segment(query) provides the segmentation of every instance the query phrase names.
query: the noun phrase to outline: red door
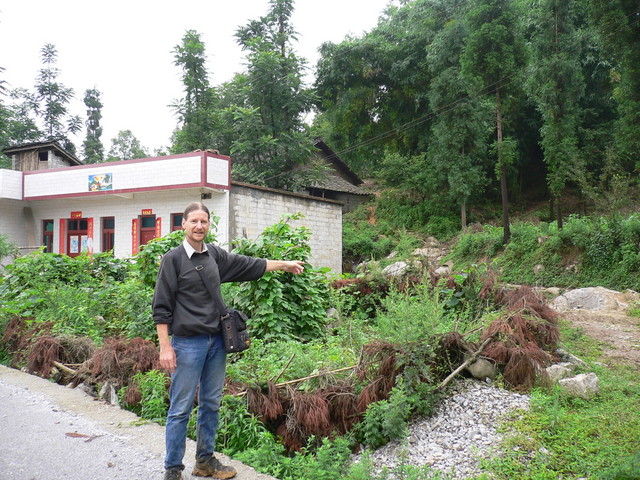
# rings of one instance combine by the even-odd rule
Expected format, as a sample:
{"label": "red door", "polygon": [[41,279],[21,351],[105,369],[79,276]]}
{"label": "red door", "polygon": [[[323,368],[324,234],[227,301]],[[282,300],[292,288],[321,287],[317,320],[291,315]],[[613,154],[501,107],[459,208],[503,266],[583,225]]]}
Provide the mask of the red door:
{"label": "red door", "polygon": [[67,254],[71,257],[76,257],[82,252],[88,250],[88,219],[69,219],[67,222]]}
{"label": "red door", "polygon": [[139,216],[140,228],[139,245],[141,246],[147,244],[151,239],[156,238],[156,219],[155,215],[151,215],[147,216]]}

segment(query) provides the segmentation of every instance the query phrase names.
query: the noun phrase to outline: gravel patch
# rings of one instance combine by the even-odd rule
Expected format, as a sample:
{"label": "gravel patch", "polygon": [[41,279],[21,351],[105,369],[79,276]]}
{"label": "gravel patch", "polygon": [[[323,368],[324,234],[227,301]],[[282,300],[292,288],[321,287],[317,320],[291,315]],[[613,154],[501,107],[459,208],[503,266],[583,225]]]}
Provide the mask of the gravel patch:
{"label": "gravel patch", "polygon": [[496,455],[498,446],[503,438],[498,429],[511,413],[517,410],[528,410],[530,396],[508,391],[479,381],[466,379],[459,381],[451,388],[449,396],[440,402],[434,415],[410,424],[407,440],[393,441],[372,453],[371,460],[379,473],[386,466],[389,470],[401,463],[420,467],[427,466],[433,470],[447,474],[454,479],[464,479],[482,474],[479,466],[480,460],[489,458]]}

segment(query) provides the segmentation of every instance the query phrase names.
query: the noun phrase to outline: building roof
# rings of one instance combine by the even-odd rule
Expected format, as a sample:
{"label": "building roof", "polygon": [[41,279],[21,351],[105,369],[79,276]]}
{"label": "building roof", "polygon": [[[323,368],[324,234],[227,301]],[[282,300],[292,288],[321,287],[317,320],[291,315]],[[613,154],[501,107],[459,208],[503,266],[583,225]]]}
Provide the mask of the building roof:
{"label": "building roof", "polygon": [[316,137],[314,140],[314,146],[320,150],[324,154],[323,158],[333,167],[333,173],[326,175],[324,179],[315,182],[311,187],[316,189],[320,189],[343,193],[347,193],[357,195],[368,195],[370,194],[358,186],[364,183],[332,149],[326,144],[322,138]]}
{"label": "building roof", "polygon": [[353,185],[359,185],[364,182],[358,177],[356,173],[352,171],[344,161],[326,144],[322,138],[316,137],[314,140],[314,146],[320,150],[326,155],[325,159],[330,161],[332,163],[343,173],[348,176],[351,181]]}
{"label": "building roof", "polygon": [[357,195],[368,195],[370,194],[358,186],[351,183],[340,176],[328,174],[324,179],[315,182],[312,187],[318,189],[328,190],[337,192],[354,194]]}
{"label": "building roof", "polygon": [[3,153],[7,155],[28,151],[50,149],[56,150],[60,156],[64,158],[74,165],[83,165],[83,162],[81,161],[74,155],[65,149],[56,141],[46,141],[44,142],[33,142],[33,143],[17,145],[3,149]]}

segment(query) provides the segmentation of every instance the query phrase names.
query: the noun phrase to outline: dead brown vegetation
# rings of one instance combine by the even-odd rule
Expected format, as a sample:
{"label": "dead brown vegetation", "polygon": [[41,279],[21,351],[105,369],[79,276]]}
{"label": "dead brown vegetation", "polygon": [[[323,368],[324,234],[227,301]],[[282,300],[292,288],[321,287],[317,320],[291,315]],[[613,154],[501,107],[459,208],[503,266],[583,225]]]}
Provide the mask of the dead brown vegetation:
{"label": "dead brown vegetation", "polygon": [[94,354],[91,359],[82,364],[78,371],[78,380],[86,378],[91,383],[111,382],[114,386],[119,387],[131,384],[133,376],[139,372],[145,372],[158,368],[158,353],[156,345],[152,342],[138,337],[131,339],[109,337],[105,339],[103,344]]}
{"label": "dead brown vegetation", "polygon": [[514,290],[501,290],[496,293],[496,300],[506,308],[505,314],[491,323],[482,335],[482,340],[493,336],[494,340],[484,349],[484,355],[503,366],[503,376],[506,384],[515,389],[527,390],[534,386],[537,378],[554,359],[552,352],[556,350],[559,338],[558,317],[554,310],[549,307],[541,296],[537,294],[528,286],[522,286]]}

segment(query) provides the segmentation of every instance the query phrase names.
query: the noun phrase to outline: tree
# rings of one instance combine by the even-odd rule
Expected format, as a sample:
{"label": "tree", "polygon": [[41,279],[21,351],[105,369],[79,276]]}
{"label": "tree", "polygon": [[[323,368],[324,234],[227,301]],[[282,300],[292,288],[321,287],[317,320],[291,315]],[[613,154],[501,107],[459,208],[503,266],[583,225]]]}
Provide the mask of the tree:
{"label": "tree", "polygon": [[35,84],[36,94],[35,98],[38,113],[44,124],[44,131],[47,139],[59,141],[70,152],[75,153],[75,147],[68,136],[79,132],[81,128],[81,121],[79,117],[70,115],[68,105],[75,95],[73,89],[66,87],[57,81],[60,70],[56,68],[57,58],[57,50],[53,44],[45,44],[41,50],[41,59],[43,66],[40,70]]}
{"label": "tree", "polygon": [[463,52],[461,61],[463,74],[472,80],[477,79],[481,83],[483,92],[489,92],[484,96],[491,97],[495,109],[496,141],[493,150],[496,156],[496,170],[499,176],[502,201],[502,216],[504,233],[503,242],[508,243],[510,235],[509,204],[507,182],[507,168],[514,160],[516,145],[514,139],[504,138],[505,116],[514,89],[514,81],[524,63],[525,54],[523,40],[518,34],[518,27],[513,3],[509,0],[471,0],[466,20],[469,36]]}
{"label": "tree", "polygon": [[403,3],[401,7],[389,6],[375,29],[360,38],[349,37],[339,44],[326,43],[321,46],[315,85],[319,99],[317,107],[321,113],[316,118],[316,126],[321,127],[321,134],[330,141],[353,168],[366,175],[376,171],[386,151],[395,152],[408,158],[419,156],[425,151],[429,143],[432,114],[428,100],[430,83],[434,74],[425,54],[437,34],[466,1],[456,0],[417,0]]}
{"label": "tree", "polygon": [[86,90],[84,98],[84,103],[87,108],[86,137],[83,143],[83,151],[85,163],[99,163],[104,161],[104,147],[100,139],[102,135],[103,131],[100,121],[102,117],[101,112],[103,105],[100,99],[100,92],[96,88]]}
{"label": "tree", "polygon": [[111,140],[111,148],[110,148],[107,161],[116,161],[148,157],[149,155],[138,139],[133,134],[130,130],[124,130],[118,132],[117,136]]}
{"label": "tree", "polygon": [[[247,73],[239,76],[225,89],[225,93],[234,97],[234,103],[221,112],[233,121],[233,127],[238,134],[230,146],[230,152],[234,158],[234,172],[237,178],[273,187],[293,189],[305,181],[309,170],[293,168],[300,165],[307,165],[311,156],[312,141],[304,126],[304,116],[311,110],[313,97],[312,91],[304,86],[302,77],[306,62],[294,53],[292,43],[297,37],[290,20],[293,10],[293,0],[270,0],[270,9],[267,15],[251,22],[237,30],[236,39],[243,50],[247,52]],[[226,98],[220,98],[221,104],[228,103]]]}
{"label": "tree", "polygon": [[209,85],[206,63],[205,46],[201,39],[200,34],[193,30],[188,30],[182,38],[182,42],[174,48],[174,64],[181,68],[185,95],[183,99],[176,101],[173,106],[179,118],[179,125],[173,137],[173,145],[171,149],[172,153],[182,153],[197,149],[216,148],[211,142],[212,138],[212,131],[216,129],[211,120],[212,96],[212,91]]}
{"label": "tree", "polygon": [[463,22],[452,18],[435,38],[428,50],[427,59],[433,70],[437,73],[430,86],[429,98],[431,107],[437,115],[433,125],[428,150],[428,157],[432,167],[431,171],[440,175],[450,195],[459,206],[460,210],[461,225],[463,229],[467,227],[467,201],[473,195],[482,192],[487,183],[487,174],[484,164],[486,152],[486,140],[489,130],[491,112],[485,103],[471,92],[472,86],[460,72],[460,56],[463,50],[466,33]]}
{"label": "tree", "polygon": [[600,41],[608,53],[611,60],[610,77],[614,85],[613,96],[616,102],[618,117],[616,121],[615,134],[611,136],[613,153],[628,172],[640,168],[640,29],[638,25],[640,11],[637,0],[589,0],[591,19],[599,33]]}
{"label": "tree", "polygon": [[530,95],[535,103],[543,121],[541,132],[541,144],[548,169],[547,181],[552,198],[558,209],[558,227],[562,229],[562,215],[560,197],[567,182],[576,171],[578,154],[579,103],[584,91],[584,81],[582,74],[580,60],[580,47],[575,30],[574,0],[543,0],[530,3],[529,7],[533,14],[534,31],[531,39],[532,53],[526,82]]}

